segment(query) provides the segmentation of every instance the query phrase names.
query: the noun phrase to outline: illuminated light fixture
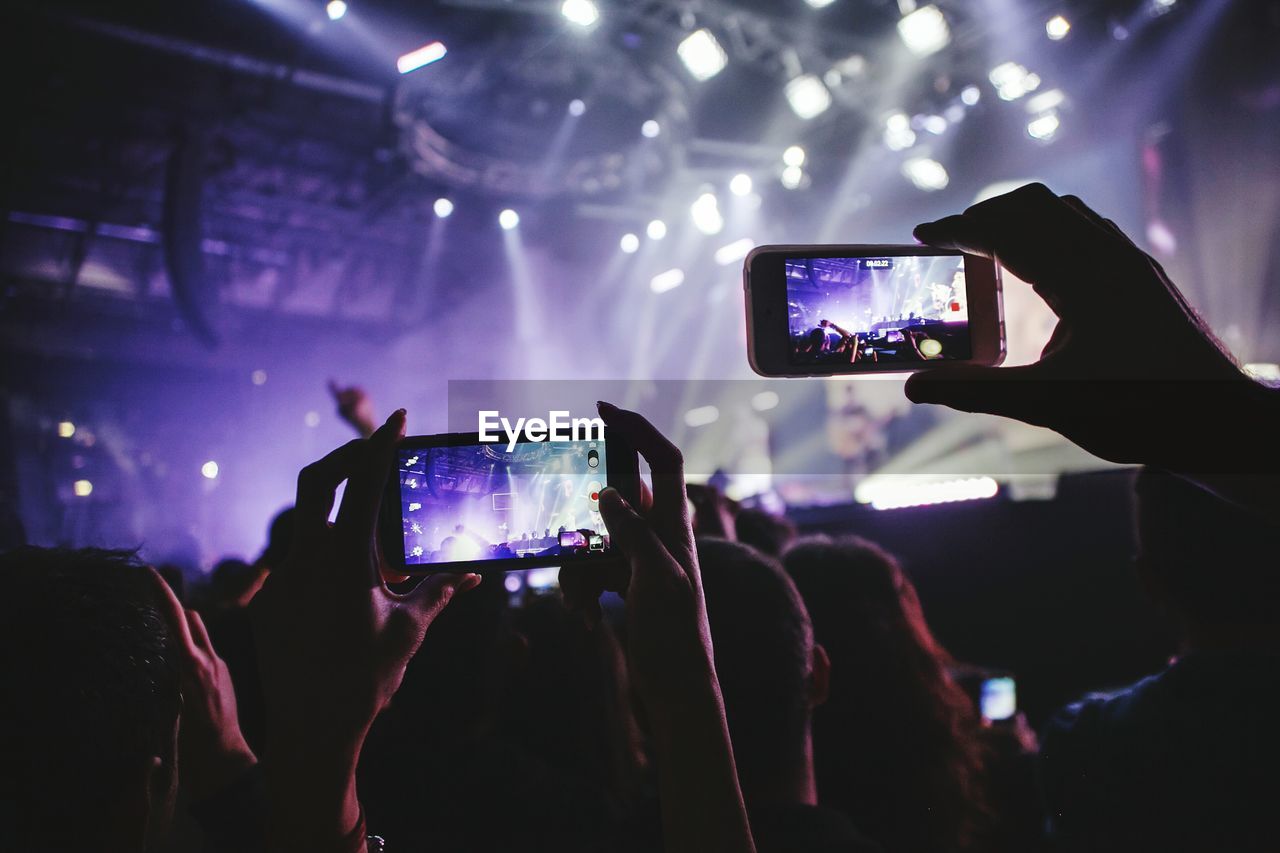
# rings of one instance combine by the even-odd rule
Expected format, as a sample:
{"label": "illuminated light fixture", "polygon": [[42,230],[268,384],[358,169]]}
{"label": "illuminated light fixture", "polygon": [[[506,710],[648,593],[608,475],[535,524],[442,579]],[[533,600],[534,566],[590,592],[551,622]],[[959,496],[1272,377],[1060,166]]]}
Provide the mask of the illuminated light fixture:
{"label": "illuminated light fixture", "polygon": [[217,462],[212,460],[204,462],[200,470],[203,477],[210,480],[216,479],[219,475],[219,466]]}
{"label": "illuminated light fixture", "polygon": [[687,411],[684,418],[686,425],[694,428],[708,425],[717,421],[719,417],[719,409],[713,405],[707,405],[694,408]]}
{"label": "illuminated light fixture", "polygon": [[1055,15],[1046,22],[1045,27],[1047,36],[1052,40],[1056,41],[1061,40],[1067,36],[1071,28],[1070,22],[1063,15]]}
{"label": "illuminated light fixture", "polygon": [[830,5],[835,1],[833,0],[806,0],[807,4],[814,9],[820,9]]}
{"label": "illuminated light fixture", "polygon": [[1147,240],[1156,251],[1164,255],[1173,255],[1177,249],[1177,239],[1168,225],[1158,218],[1148,224],[1146,231]]}
{"label": "illuminated light fixture", "polygon": [[977,104],[981,97],[981,90],[976,86],[971,85],[965,87],[961,92],[960,96],[962,101],[965,105],[972,106]]}
{"label": "illuminated light fixture", "polygon": [[1268,363],[1246,363],[1243,367],[1244,372],[1249,376],[1255,379],[1267,382],[1280,382],[1280,364]]}
{"label": "illuminated light fixture", "polygon": [[1010,61],[996,66],[989,74],[989,80],[995,87],[1000,98],[1009,101],[1015,100],[1037,89],[1041,82],[1039,77],[1020,64]]}
{"label": "illuminated light fixture", "polygon": [[397,61],[397,69],[402,74],[406,74],[442,59],[448,52],[443,42],[432,42],[402,56]]}
{"label": "illuminated light fixture", "polygon": [[929,5],[917,9],[901,18],[896,26],[903,42],[911,53],[920,57],[928,56],[944,48],[950,42],[950,32],[945,16],[935,5]]}
{"label": "illuminated light fixture", "polygon": [[450,199],[441,197],[435,200],[433,206],[433,210],[436,216],[441,219],[448,218],[452,213],[454,209],[454,205]]}
{"label": "illuminated light fixture", "polygon": [[800,118],[806,120],[814,118],[827,110],[832,102],[831,94],[819,78],[811,74],[802,74],[789,81],[785,88],[785,95],[792,110]]}
{"label": "illuminated light fixture", "polygon": [[753,188],[753,182],[751,176],[745,173],[737,173],[731,180],[729,184],[729,188],[732,194],[736,196],[746,196],[750,194]]}
{"label": "illuminated light fixture", "polygon": [[895,112],[887,117],[885,124],[884,140],[886,147],[893,151],[904,150],[915,144],[916,135],[910,126],[910,121],[906,114],[901,112]]}
{"label": "illuminated light fixture", "polygon": [[501,228],[505,230],[512,230],[518,226],[520,218],[517,212],[511,209],[505,209],[500,212],[498,219]]}
{"label": "illuminated light fixture", "polygon": [[804,173],[801,167],[792,165],[793,166],[786,166],[782,171],[780,181],[785,188],[793,190],[799,188],[803,182],[804,177]]}
{"label": "illuminated light fixture", "polygon": [[927,191],[937,191],[945,188],[949,182],[949,176],[942,164],[930,158],[919,157],[908,159],[903,163],[902,172],[917,188]]}
{"label": "illuminated light fixture", "polygon": [[926,131],[935,135],[940,135],[945,132],[948,126],[948,122],[943,116],[937,115],[926,115],[921,120],[921,127]]}
{"label": "illuminated light fixture", "polygon": [[806,159],[806,153],[804,149],[797,145],[792,145],[783,152],[782,157],[784,165],[798,167],[803,166]]}
{"label": "illuminated light fixture", "polygon": [[70,438],[74,436],[76,431],[75,425],[69,421],[60,421],[57,426],[57,432],[60,438]]}
{"label": "illuminated light fixture", "polygon": [[342,0],[330,0],[325,7],[328,18],[332,21],[336,21],[344,17],[348,10],[348,4]]}
{"label": "illuminated light fixture", "polygon": [[626,233],[621,238],[619,243],[621,251],[627,254],[635,253],[640,248],[640,239],[635,233]]}
{"label": "illuminated light fixture", "polygon": [[927,482],[919,482],[909,477],[881,478],[868,478],[855,489],[855,498],[859,503],[870,504],[874,509],[883,510],[922,506],[992,498],[998,493],[998,485],[994,479],[986,476]]}
{"label": "illuminated light fixture", "polygon": [[641,127],[641,134],[646,138],[655,138],[661,133],[661,128],[659,124],[656,120],[651,119],[645,121]]}
{"label": "illuminated light fixture", "polygon": [[78,497],[88,497],[93,492],[93,484],[87,479],[76,480],[73,484],[73,492]]}
{"label": "illuminated light fixture", "polygon": [[595,3],[590,0],[564,0],[560,8],[561,15],[571,23],[583,28],[592,27],[599,19],[599,11]]}
{"label": "illuminated light fixture", "polygon": [[1045,113],[1062,105],[1065,101],[1065,95],[1061,89],[1051,89],[1029,98],[1026,103],[1027,112],[1034,114]]}
{"label": "illuminated light fixture", "polygon": [[690,212],[695,226],[702,234],[711,235],[718,234],[722,230],[724,223],[723,218],[718,209],[718,202],[716,196],[709,191],[700,195],[691,205]]}
{"label": "illuminated light fixture", "polygon": [[677,47],[677,54],[690,74],[699,81],[705,81],[719,74],[727,65],[727,54],[710,30],[703,28],[692,33],[682,40]]}
{"label": "illuminated light fixture", "polygon": [[741,238],[716,250],[714,257],[715,262],[720,265],[725,266],[732,264],[745,258],[755,246],[754,241],[750,238]]}
{"label": "illuminated light fixture", "polygon": [[780,401],[779,395],[775,391],[767,390],[758,393],[751,398],[751,405],[753,409],[759,412],[767,411],[776,408]]}
{"label": "illuminated light fixture", "polygon": [[567,108],[569,115],[576,117],[583,115],[585,113],[586,107],[584,100],[574,98],[576,99],[571,100]]}
{"label": "illuminated light fixture", "polygon": [[646,233],[649,238],[653,240],[661,240],[667,235],[667,228],[664,222],[658,218],[649,222],[646,228]]}
{"label": "illuminated light fixture", "polygon": [[312,428],[318,427],[321,419],[319,413],[315,411],[308,411],[304,416],[304,423],[307,427]]}
{"label": "illuminated light fixture", "polygon": [[662,293],[673,289],[681,285],[684,281],[685,276],[683,271],[678,268],[673,268],[657,275],[652,278],[650,284],[651,290],[655,293]]}
{"label": "illuminated light fixture", "polygon": [[1031,120],[1027,125],[1027,133],[1031,138],[1042,141],[1050,141],[1057,133],[1060,126],[1060,120],[1055,112],[1049,112]]}

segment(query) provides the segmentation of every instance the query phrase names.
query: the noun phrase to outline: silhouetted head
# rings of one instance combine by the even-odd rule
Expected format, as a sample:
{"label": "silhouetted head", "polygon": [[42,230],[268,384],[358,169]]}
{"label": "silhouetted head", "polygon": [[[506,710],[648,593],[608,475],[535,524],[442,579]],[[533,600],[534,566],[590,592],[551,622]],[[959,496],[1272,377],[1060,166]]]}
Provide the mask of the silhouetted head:
{"label": "silhouetted head", "polygon": [[175,744],[180,703],[179,678],[154,578],[131,554],[105,551],[22,548],[0,556],[0,756],[0,813],[0,843],[2,849],[137,849],[169,821],[176,782]]}
{"label": "silhouetted head", "polygon": [[739,774],[745,797],[752,801],[801,802],[804,789],[811,790],[810,722],[813,708],[825,699],[827,673],[826,658],[815,647],[809,617],[796,588],[779,565],[748,546],[717,539],[699,539],[697,549],[715,655],[715,665],[723,695]]}
{"label": "silhouetted head", "polygon": [[1138,565],[1142,579],[1157,602],[1173,611],[1192,633],[1219,626],[1261,626],[1271,629],[1280,628],[1280,574],[1275,569],[1280,557],[1280,524],[1223,500],[1192,483],[1174,475],[1145,467],[1136,478],[1136,521],[1139,543]]}
{"label": "silhouetted head", "polygon": [[272,521],[269,528],[267,545],[256,562],[269,570],[281,565],[287,557],[293,545],[295,522],[295,507],[287,507],[279,512]]}
{"label": "silhouetted head", "polygon": [[820,537],[800,541],[787,552],[783,562],[808,607],[816,639],[828,653],[832,669],[829,701],[814,717],[814,743],[819,790],[825,800],[849,812],[857,825],[890,849],[968,849],[985,818],[980,721],[965,692],[949,675],[950,657],[931,634],[913,586],[893,558],[872,543],[853,537],[836,540]]}
{"label": "silhouetted head", "polygon": [[756,508],[744,508],[739,511],[735,519],[736,539],[742,543],[750,545],[766,555],[778,558],[794,540],[796,536],[796,526],[787,518]]}
{"label": "silhouetted head", "polygon": [[265,578],[264,572],[259,568],[237,558],[225,558],[214,567],[210,576],[210,589],[213,607],[228,608],[246,606]]}

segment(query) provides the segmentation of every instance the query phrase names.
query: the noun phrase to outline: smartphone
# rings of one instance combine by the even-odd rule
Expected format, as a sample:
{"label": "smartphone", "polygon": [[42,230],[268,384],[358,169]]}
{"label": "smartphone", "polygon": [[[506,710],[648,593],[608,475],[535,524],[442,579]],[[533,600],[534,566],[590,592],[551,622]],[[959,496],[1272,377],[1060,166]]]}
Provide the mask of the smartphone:
{"label": "smartphone", "polygon": [[993,259],[916,245],[759,246],[749,254],[744,264],[749,362],[755,372],[766,377],[813,376],[914,371],[947,364],[999,365],[1006,355],[1000,271]]}
{"label": "smartphone", "polygon": [[481,443],[477,433],[406,437],[399,446],[380,521],[380,545],[390,570],[409,575],[439,572],[504,572],[583,561],[619,560],[599,513],[599,492],[608,485],[618,489],[629,502],[637,500],[639,476],[636,453],[621,440],[607,436],[599,440],[531,441]]}
{"label": "smartphone", "polygon": [[1013,717],[1017,711],[1016,686],[1014,679],[1008,676],[986,678],[981,685],[979,697],[979,709],[983,718],[992,722],[1007,720]]}

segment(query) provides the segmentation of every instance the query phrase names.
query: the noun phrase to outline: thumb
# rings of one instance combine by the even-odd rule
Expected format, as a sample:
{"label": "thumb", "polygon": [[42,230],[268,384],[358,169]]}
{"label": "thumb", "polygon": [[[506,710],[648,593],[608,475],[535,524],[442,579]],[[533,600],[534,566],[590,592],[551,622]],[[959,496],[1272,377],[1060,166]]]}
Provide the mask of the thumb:
{"label": "thumb", "polygon": [[450,573],[439,573],[430,575],[405,597],[412,603],[418,612],[429,617],[433,617],[448,604],[455,595],[472,590],[481,583],[481,575],[473,573],[462,574]]}
{"label": "thumb", "polygon": [[635,565],[642,556],[656,553],[661,550],[661,546],[649,523],[637,513],[614,487],[606,487],[600,494],[600,512],[613,542],[626,557]]}
{"label": "thumb", "polygon": [[944,405],[960,411],[998,415],[1036,424],[1043,423],[1052,383],[1045,381],[1035,365],[1004,368],[973,365],[942,367],[914,373],[908,379],[905,386],[906,397],[913,402]]}

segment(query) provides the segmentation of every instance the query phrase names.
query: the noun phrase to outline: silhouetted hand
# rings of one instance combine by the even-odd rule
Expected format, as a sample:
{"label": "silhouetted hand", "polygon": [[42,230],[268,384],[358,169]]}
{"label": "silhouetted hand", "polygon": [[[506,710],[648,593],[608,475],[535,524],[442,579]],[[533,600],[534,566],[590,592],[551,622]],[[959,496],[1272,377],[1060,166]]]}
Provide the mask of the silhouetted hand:
{"label": "silhouetted hand", "polygon": [[[479,575],[433,575],[407,595],[394,594],[384,585],[375,530],[383,493],[405,425],[405,410],[399,410],[367,440],[354,440],[302,470],[298,482],[294,547],[282,566],[271,574],[251,605],[266,705],[268,753],[267,773],[274,839],[292,847],[318,849],[356,828],[360,817],[355,795],[354,770],[369,726],[394,695],[431,622],[457,591],[466,591],[479,583]],[[328,521],[339,483],[348,482],[334,525]]]}
{"label": "silhouetted hand", "polygon": [[1246,377],[1159,266],[1114,225],[1071,196],[1059,197],[1041,184],[1032,184],[970,207],[964,214],[917,226],[915,237],[928,245],[991,256],[1033,287],[1060,319],[1038,363],[1015,367],[943,366],[911,376],[905,390],[913,402],[942,404],[965,411],[997,414],[1055,430],[1090,452],[1115,462],[1152,464],[1185,473],[1254,471],[1260,463],[1276,467],[1277,453],[1271,448],[1277,428],[1275,394]]}
{"label": "silhouetted hand", "polygon": [[179,730],[178,765],[180,783],[189,792],[191,801],[198,802],[219,792],[257,762],[240,729],[233,683],[227,666],[216,653],[200,615],[195,610],[185,609],[159,573],[152,570],[153,579],[160,596],[164,616],[177,648],[183,702]]}
{"label": "silhouetted hand", "polygon": [[336,404],[339,416],[356,430],[358,434],[368,439],[374,432],[376,427],[376,417],[371,399],[366,391],[360,386],[341,387],[335,380],[330,379],[328,385],[329,390]]}

